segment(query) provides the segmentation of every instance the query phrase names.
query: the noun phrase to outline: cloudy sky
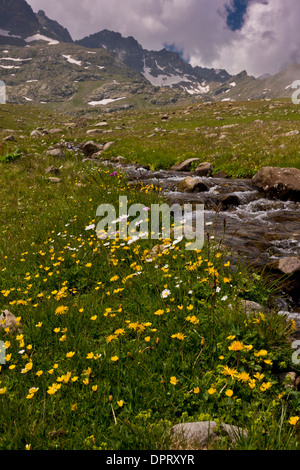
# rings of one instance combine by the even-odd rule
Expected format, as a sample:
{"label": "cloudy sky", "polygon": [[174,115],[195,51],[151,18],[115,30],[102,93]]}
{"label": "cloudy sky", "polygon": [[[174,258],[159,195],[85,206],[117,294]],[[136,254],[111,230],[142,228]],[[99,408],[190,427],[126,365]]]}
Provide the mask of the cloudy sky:
{"label": "cloudy sky", "polygon": [[182,51],[184,58],[192,64],[206,67],[225,68],[229,73],[234,74],[246,69],[248,73],[257,76],[266,73],[275,73],[291,61],[300,62],[300,35],[299,31],[300,7],[300,0],[50,0],[27,0],[35,12],[42,9],[50,19],[54,19],[67,28],[74,40],[107,29],[119,32],[124,36],[134,36],[145,49],[160,50],[166,45],[173,45],[177,50]]}

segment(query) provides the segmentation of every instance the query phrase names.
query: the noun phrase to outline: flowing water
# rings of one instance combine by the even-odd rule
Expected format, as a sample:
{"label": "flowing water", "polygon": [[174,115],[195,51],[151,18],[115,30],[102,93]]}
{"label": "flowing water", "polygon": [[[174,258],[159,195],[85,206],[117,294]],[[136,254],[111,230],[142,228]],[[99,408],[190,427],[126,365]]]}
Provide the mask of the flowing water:
{"label": "flowing water", "polygon": [[195,176],[190,173],[167,171],[150,171],[143,168],[137,169],[129,166],[127,173],[133,184],[140,183],[147,185],[153,184],[161,189],[167,201],[171,204],[177,203],[184,204],[191,203],[195,205],[204,204],[205,231],[209,236],[222,241],[236,256],[240,256],[256,266],[261,267],[277,259],[294,256],[300,256],[300,202],[285,201],[270,199],[256,189],[249,180],[206,177],[199,178],[203,184],[202,191],[195,193],[178,192],[178,184],[188,176]]}

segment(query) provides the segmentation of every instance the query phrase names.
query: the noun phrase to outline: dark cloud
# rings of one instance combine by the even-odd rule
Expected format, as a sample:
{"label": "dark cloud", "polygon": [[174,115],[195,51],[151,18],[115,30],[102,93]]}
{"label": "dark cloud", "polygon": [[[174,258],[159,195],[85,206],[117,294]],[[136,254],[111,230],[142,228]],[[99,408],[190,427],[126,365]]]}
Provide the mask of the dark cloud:
{"label": "dark cloud", "polygon": [[177,50],[182,51],[183,56],[194,65],[227,69],[231,73],[237,73],[245,69],[251,74],[258,75],[268,72],[274,73],[290,60],[300,55],[296,52],[300,49],[299,31],[300,4],[299,0],[289,0],[285,2],[281,0],[152,0],[57,0],[27,0],[35,12],[42,8],[50,18],[54,19],[67,28],[74,39],[78,39],[106,28],[120,33],[125,36],[133,36],[147,49],[159,50],[166,44],[171,44]]}

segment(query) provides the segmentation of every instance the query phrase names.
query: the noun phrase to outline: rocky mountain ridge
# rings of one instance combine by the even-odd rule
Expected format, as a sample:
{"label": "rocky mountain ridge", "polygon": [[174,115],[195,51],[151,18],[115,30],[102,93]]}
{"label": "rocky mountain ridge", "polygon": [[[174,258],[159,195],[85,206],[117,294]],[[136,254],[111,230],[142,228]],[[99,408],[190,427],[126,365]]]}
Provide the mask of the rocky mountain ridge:
{"label": "rocky mountain ridge", "polygon": [[112,51],[117,54],[122,61],[127,65],[143,75],[153,86],[169,86],[183,89],[191,94],[203,94],[208,92],[210,88],[209,83],[212,82],[218,84],[224,83],[232,77],[224,70],[218,70],[199,67],[193,67],[182,59],[178,53],[170,51],[165,48],[159,51],[149,51],[145,49],[132,37],[124,38],[121,34],[107,30],[104,30],[75,42],[85,47],[107,49]]}
{"label": "rocky mountain ridge", "polygon": [[73,40],[67,29],[54,20],[49,19],[43,11],[34,12],[25,0],[0,0],[0,79],[6,82],[8,94],[8,102],[30,102],[47,104],[64,103],[67,107],[84,108],[113,105],[113,108],[137,106],[148,104],[169,104],[178,100],[194,98],[206,100],[229,101],[255,99],[287,98],[293,96],[292,83],[300,77],[300,64],[291,64],[274,76],[267,75],[257,78],[249,76],[245,70],[234,76],[223,70],[193,67],[181,58],[179,53],[165,49],[158,51],[148,51],[133,37],[123,37],[120,33],[104,30],[77,41]]}

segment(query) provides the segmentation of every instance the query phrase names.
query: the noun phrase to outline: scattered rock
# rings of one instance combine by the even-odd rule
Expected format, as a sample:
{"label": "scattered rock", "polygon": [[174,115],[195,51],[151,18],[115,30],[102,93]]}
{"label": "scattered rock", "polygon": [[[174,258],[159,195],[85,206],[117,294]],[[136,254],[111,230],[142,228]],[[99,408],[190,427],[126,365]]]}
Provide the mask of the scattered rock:
{"label": "scattered rock", "polygon": [[84,144],[82,149],[85,156],[88,157],[102,150],[103,149],[103,145],[102,144],[98,144],[93,141],[89,141]]}
{"label": "scattered rock", "polygon": [[86,133],[88,135],[90,135],[99,134],[103,132],[101,129],[89,129],[91,130],[87,130]]}
{"label": "scattered rock", "polygon": [[62,179],[60,178],[54,177],[50,177],[49,180],[49,182],[56,184],[57,184],[61,183]]}
{"label": "scattered rock", "polygon": [[110,141],[112,142],[108,142],[104,143],[103,148],[104,151],[108,150],[114,143],[115,142]]}
{"label": "scattered rock", "polygon": [[51,166],[45,169],[45,171],[46,174],[53,174],[57,176],[61,173],[59,169],[54,166]]}
{"label": "scattered rock", "polygon": [[215,133],[209,133],[211,134],[207,134],[206,133],[205,138],[211,138],[216,137],[219,135]]}
{"label": "scattered rock", "polygon": [[90,156],[90,158],[94,160],[99,160],[97,159],[101,158],[102,154],[102,151],[99,151],[95,153]]}
{"label": "scattered rock", "polygon": [[57,149],[48,150],[47,153],[48,156],[51,156],[59,159],[63,159],[65,158],[65,154],[64,153],[61,149],[57,148]]}
{"label": "scattered rock", "polygon": [[4,329],[9,328],[10,333],[13,333],[17,331],[21,334],[22,331],[20,327],[21,326],[17,319],[10,311],[6,310],[4,310],[2,314],[0,316],[0,329],[2,328]]}
{"label": "scattered rock", "polygon": [[101,121],[103,122],[100,122],[96,124],[95,123],[95,127],[107,127],[109,124],[105,121]]}
{"label": "scattered rock", "polygon": [[122,156],[117,156],[119,157],[111,157],[111,159],[110,160],[114,162],[122,164],[126,162],[126,158]]}
{"label": "scattered rock", "polygon": [[67,123],[63,124],[65,125],[65,127],[69,128],[73,128],[73,129],[77,127],[76,123],[70,122],[71,123]]}
{"label": "scattered rock", "polygon": [[198,158],[192,158],[183,162],[172,166],[171,169],[171,170],[176,171],[190,171],[192,167],[193,164],[200,162],[200,159]]}
{"label": "scattered rock", "polygon": [[56,128],[52,128],[54,129],[51,129],[47,132],[50,134],[54,134],[63,132],[62,129]]}
{"label": "scattered rock", "polygon": [[96,159],[92,158],[85,158],[81,161],[84,163],[87,162],[91,162],[98,165],[101,163]]}
{"label": "scattered rock", "polygon": [[263,167],[252,179],[253,184],[259,189],[265,192],[267,196],[276,198],[278,199],[300,201],[300,170],[295,168]]}
{"label": "scattered rock", "polygon": [[288,388],[291,387],[295,389],[296,389],[298,384],[296,386],[297,374],[294,372],[285,372],[278,375],[278,378],[281,384],[284,385],[284,388]]}
{"label": "scattered rock", "polygon": [[177,189],[180,192],[196,193],[197,192],[205,192],[209,190],[208,186],[200,179],[189,176],[186,178],[178,184]]}
{"label": "scattered rock", "polygon": [[238,126],[238,124],[228,124],[230,125],[226,125],[222,126],[222,129],[227,129],[232,128]]}
{"label": "scattered rock", "polygon": [[44,134],[39,130],[33,130],[30,134],[31,137],[40,137]]}
{"label": "scattered rock", "polygon": [[6,137],[2,140],[5,142],[8,141],[12,142],[16,142],[16,140],[14,136],[12,135],[10,135]]}
{"label": "scattered rock", "polygon": [[294,136],[299,134],[299,131],[298,130],[294,130],[280,135],[282,137],[287,137]]}
{"label": "scattered rock", "polygon": [[241,300],[241,303],[243,308],[246,312],[247,313],[264,312],[265,310],[265,308],[260,304],[256,302],[247,300]]}
{"label": "scattered rock", "polygon": [[200,176],[206,177],[211,175],[213,171],[213,165],[208,162],[199,163],[201,164],[195,169],[196,174]]}
{"label": "scattered rock", "polygon": [[171,433],[174,444],[179,445],[177,444],[183,443],[189,447],[187,448],[207,449],[207,446],[216,442],[222,436],[229,437],[233,444],[242,436],[247,437],[247,432],[241,428],[223,423],[219,425],[214,421],[201,421],[203,422],[184,423],[178,424],[171,428]]}

